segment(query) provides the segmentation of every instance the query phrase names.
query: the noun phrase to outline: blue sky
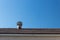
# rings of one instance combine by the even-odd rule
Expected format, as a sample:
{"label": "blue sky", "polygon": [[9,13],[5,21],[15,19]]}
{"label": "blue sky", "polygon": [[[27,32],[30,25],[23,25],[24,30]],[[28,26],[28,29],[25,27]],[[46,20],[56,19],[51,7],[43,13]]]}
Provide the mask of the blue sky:
{"label": "blue sky", "polygon": [[23,22],[23,28],[60,28],[60,0],[0,0],[0,28],[16,28],[16,22],[21,21]]}

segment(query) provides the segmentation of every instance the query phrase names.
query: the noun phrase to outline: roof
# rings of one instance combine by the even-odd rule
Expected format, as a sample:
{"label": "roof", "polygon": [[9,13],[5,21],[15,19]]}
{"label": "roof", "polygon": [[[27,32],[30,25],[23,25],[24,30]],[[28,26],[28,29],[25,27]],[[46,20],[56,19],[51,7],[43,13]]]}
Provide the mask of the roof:
{"label": "roof", "polygon": [[0,28],[0,34],[60,34],[60,29],[56,28],[58,29],[54,29],[42,28],[24,28],[20,29],[12,28]]}

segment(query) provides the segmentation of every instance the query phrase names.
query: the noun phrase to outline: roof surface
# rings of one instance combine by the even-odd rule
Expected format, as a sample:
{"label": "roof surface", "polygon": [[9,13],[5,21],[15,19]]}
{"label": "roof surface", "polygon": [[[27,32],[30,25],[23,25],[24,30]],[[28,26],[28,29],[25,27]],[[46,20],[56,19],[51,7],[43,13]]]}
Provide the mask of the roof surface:
{"label": "roof surface", "polygon": [[44,29],[40,28],[24,28],[20,29],[12,28],[0,28],[0,34],[60,34],[60,29],[54,29],[42,28]]}

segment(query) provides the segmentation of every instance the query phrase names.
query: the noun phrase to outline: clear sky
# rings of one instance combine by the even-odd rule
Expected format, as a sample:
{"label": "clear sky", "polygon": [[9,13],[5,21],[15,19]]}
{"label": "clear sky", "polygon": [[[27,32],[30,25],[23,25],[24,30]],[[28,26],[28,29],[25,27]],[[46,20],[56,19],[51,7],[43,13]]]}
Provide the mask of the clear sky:
{"label": "clear sky", "polygon": [[60,0],[0,0],[0,28],[16,28],[16,22],[18,21],[22,21],[23,23],[23,28],[60,28]]}

